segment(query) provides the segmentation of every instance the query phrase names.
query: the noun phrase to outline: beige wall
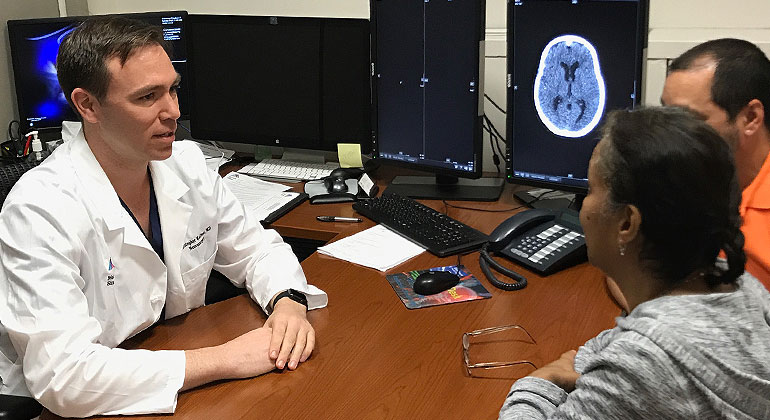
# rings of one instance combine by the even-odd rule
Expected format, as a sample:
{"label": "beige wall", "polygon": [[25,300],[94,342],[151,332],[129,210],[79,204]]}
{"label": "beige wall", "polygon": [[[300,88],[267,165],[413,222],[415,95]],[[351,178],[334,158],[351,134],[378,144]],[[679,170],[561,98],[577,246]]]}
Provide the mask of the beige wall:
{"label": "beige wall", "polygon": [[650,28],[770,28],[770,1],[765,0],[651,0],[650,11]]}
{"label": "beige wall", "polygon": [[643,99],[645,105],[657,105],[664,85],[668,63],[686,50],[704,41],[724,37],[732,37],[744,39],[755,43],[770,57],[770,0],[739,0],[727,2],[720,0],[652,0],[650,18],[650,30],[649,34]]}
{"label": "beige wall", "polygon": [[[60,5],[64,2],[64,9],[66,9],[66,16],[82,16],[89,15],[88,4],[87,0],[58,0]],[[65,16],[64,11],[61,12],[62,16]],[[59,9],[62,9],[61,5]]]}
{"label": "beige wall", "polygon": [[15,89],[13,83],[13,74],[8,37],[7,20],[43,17],[54,17],[59,16],[59,8],[57,0],[0,0],[0,20],[2,24],[0,32],[0,125],[3,141],[6,140],[6,129],[9,122],[17,117]]}
{"label": "beige wall", "polygon": [[369,18],[369,0],[228,0],[222,1],[200,0],[135,0],[131,1],[119,0],[88,0],[88,8],[92,14],[121,13],[141,11],[185,10],[191,13],[220,14],[240,14],[327,17]]}

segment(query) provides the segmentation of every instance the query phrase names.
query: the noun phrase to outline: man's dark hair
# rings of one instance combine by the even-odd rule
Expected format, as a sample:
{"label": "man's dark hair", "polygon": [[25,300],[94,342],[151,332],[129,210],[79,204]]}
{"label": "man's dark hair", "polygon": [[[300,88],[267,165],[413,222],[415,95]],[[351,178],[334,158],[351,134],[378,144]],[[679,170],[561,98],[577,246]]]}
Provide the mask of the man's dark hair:
{"label": "man's dark hair", "polygon": [[743,108],[753,99],[758,99],[764,107],[766,113],[764,122],[766,127],[770,130],[770,119],[768,115],[770,111],[770,61],[767,57],[756,45],[744,40],[728,38],[722,38],[705,42],[690,49],[670,63],[669,72],[693,69],[700,59],[709,58],[716,63],[716,67],[711,88],[712,101],[725,110],[732,122]]}
{"label": "man's dark hair", "polygon": [[[673,107],[657,107],[628,111],[615,111],[609,114],[599,152],[598,174],[609,191],[610,208],[617,209],[626,204],[639,208],[642,220],[640,229],[644,241],[640,256],[652,273],[665,281],[676,284],[697,270],[708,268],[706,274],[709,284],[730,283],[743,273],[746,259],[743,249],[744,237],[740,230],[741,220],[739,209],[741,194],[736,177],[732,154],[728,145],[712,127],[685,110]],[[727,260],[727,268],[719,268],[714,264],[720,250],[724,250]]]}
{"label": "man's dark hair", "polygon": [[77,86],[95,95],[101,102],[105,97],[110,83],[110,74],[106,64],[109,59],[117,57],[123,65],[136,49],[147,46],[160,45],[171,57],[171,46],[163,37],[162,28],[139,21],[122,17],[110,16],[90,18],[69,34],[61,43],[57,57],[57,70],[59,83],[70,106],[78,112],[71,99],[71,93]]}

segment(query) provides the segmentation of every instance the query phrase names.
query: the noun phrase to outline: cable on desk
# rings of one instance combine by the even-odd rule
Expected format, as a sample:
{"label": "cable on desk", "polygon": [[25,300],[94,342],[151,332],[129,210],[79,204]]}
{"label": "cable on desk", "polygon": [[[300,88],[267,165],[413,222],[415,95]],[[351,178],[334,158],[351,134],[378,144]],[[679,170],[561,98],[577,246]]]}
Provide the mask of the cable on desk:
{"label": "cable on desk", "polygon": [[[515,271],[504,266],[493,259],[488,248],[489,244],[485,244],[480,250],[479,261],[480,268],[492,285],[500,289],[508,291],[513,291],[523,289],[527,284],[527,279],[523,276]],[[492,268],[504,275],[511,278],[514,282],[510,283],[498,279],[491,270]]]}
{"label": "cable on desk", "polygon": [[495,213],[502,212],[508,212],[516,210],[526,206],[527,205],[520,205],[515,207],[504,209],[492,209],[476,208],[456,205],[448,203],[446,200],[441,200],[446,206],[454,208],[474,211],[487,212]]}
{"label": "cable on desk", "polygon": [[[450,205],[445,201],[447,200],[442,200],[442,202],[444,205],[444,209],[443,214],[449,217],[448,212],[448,208]],[[459,267],[461,264],[461,254],[463,253],[458,253],[457,256],[457,261],[456,265]]]}

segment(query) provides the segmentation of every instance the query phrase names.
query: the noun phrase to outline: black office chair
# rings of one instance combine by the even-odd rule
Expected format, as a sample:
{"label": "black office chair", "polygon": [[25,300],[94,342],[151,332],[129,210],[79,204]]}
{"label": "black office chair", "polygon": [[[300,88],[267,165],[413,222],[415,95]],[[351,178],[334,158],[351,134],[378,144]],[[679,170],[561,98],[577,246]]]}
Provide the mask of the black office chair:
{"label": "black office chair", "polygon": [[[0,420],[28,420],[36,417],[40,415],[42,411],[42,407],[34,398],[9,395],[0,395]],[[18,162],[5,165],[0,165],[0,204],[1,206],[13,186],[24,173],[40,163],[36,161],[30,162]]]}
{"label": "black office chair", "polygon": [[30,420],[40,415],[43,407],[35,400],[33,398],[9,395],[0,395],[0,420]]}

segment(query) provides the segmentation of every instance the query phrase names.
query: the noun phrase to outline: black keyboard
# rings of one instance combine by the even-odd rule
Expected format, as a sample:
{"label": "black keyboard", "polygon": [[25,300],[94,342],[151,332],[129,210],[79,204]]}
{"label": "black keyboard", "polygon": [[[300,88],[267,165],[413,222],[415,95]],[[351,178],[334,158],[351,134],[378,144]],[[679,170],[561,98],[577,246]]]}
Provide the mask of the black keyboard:
{"label": "black keyboard", "polygon": [[0,206],[2,205],[6,197],[18,179],[27,171],[39,165],[40,161],[22,161],[6,164],[0,164]]}
{"label": "black keyboard", "polygon": [[381,197],[353,203],[353,209],[376,222],[381,224],[412,241],[420,245],[439,257],[443,257],[471,250],[479,249],[488,239],[487,235],[412,199],[395,194],[385,194]]}

